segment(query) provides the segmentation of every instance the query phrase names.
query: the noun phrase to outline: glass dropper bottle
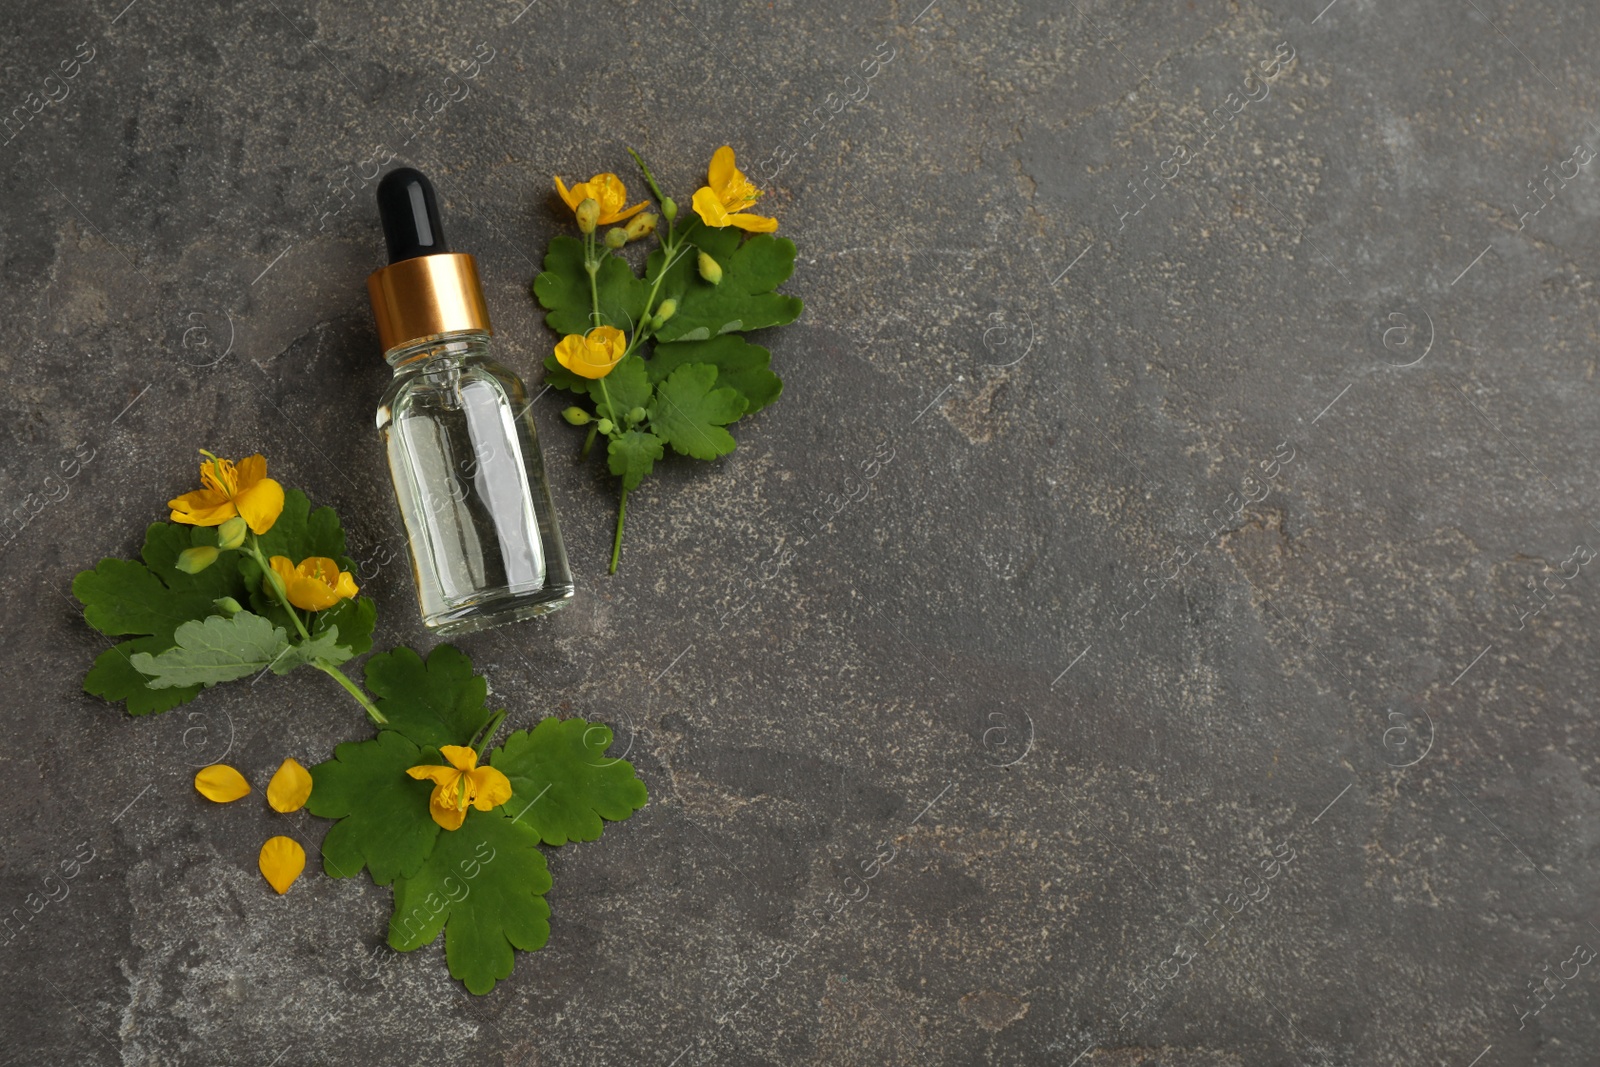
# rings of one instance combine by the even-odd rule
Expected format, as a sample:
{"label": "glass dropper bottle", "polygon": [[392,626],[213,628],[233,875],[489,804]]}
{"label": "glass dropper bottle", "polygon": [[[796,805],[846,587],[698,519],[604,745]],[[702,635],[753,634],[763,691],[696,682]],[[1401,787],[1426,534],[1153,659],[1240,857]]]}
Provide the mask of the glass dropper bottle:
{"label": "glass dropper bottle", "polygon": [[526,388],[517,375],[490,359],[491,328],[473,256],[448,251],[434,190],[426,176],[402,167],[385,175],[376,192],[390,263],[368,277],[368,289],[384,354],[395,374],[380,403],[376,417],[405,526],[423,623],[439,635],[466,633],[557,610],[573,597],[574,587],[554,510]]}

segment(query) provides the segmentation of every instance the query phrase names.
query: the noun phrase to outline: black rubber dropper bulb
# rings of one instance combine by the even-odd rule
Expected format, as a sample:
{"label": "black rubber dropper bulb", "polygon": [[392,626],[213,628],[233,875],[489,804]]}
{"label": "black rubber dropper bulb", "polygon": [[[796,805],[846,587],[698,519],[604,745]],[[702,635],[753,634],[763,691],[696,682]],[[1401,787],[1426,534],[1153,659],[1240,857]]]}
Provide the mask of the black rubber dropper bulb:
{"label": "black rubber dropper bulb", "polygon": [[406,167],[395,169],[384,176],[377,189],[376,197],[390,264],[418,257],[450,252],[443,233],[435,191],[428,179],[416,169]]}

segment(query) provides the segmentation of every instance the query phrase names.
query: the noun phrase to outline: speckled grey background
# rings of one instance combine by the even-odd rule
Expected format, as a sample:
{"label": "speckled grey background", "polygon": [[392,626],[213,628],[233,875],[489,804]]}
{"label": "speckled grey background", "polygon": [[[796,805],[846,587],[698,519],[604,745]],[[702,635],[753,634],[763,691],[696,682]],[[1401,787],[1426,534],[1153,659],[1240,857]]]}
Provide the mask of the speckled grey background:
{"label": "speckled grey background", "polygon": [[[1600,142],[1596,5],[1478,0],[1110,3],[1105,1],[622,2],[6,2],[0,318],[3,677],[0,1029],[7,1064],[528,1064],[1583,1065],[1600,1059],[1600,922],[1594,661],[1600,592],[1595,383],[1600,165],[1578,164]],[[137,548],[137,531],[191,481],[194,448],[268,453],[277,477],[340,509],[381,611],[378,644],[431,645],[417,621],[371,415],[385,382],[362,280],[380,260],[369,160],[390,151],[436,179],[454,244],[477,255],[506,361],[538,387],[549,336],[526,292],[547,239],[565,227],[549,178],[631,171],[624,146],[641,148],[685,203],[714,146],[731,142],[800,250],[801,322],[763,337],[787,383],[783,401],[738,427],[739,452],[712,467],[674,462],[633,498],[622,573],[604,576],[615,495],[546,394],[536,410],[580,592],[562,615],[462,639],[519,727],[551,712],[609,720],[652,791],[651,805],[595,842],[552,851],[552,939],[486,998],[449,979],[439,945],[401,956],[381,947],[390,891],[311,872],[279,899],[253,869],[259,842],[285,825],[259,801],[216,808],[192,791],[194,767],[223,758],[261,782],[285,755],[310,764],[366,728],[343,693],[308,675],[221,688],[166,716],[132,721],[78,687],[102,643],[68,596],[76,570]],[[43,877],[66,860],[78,874],[35,914]],[[69,484],[44,481],[73,453],[92,457]],[[299,812],[294,831],[317,840],[327,825]]]}

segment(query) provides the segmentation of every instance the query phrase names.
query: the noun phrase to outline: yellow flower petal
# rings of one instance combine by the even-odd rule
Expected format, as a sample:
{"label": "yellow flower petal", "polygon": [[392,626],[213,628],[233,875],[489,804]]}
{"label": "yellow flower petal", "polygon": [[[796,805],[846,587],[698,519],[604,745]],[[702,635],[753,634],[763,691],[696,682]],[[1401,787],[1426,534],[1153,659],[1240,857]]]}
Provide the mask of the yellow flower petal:
{"label": "yellow flower petal", "polygon": [[715,150],[708,168],[708,182],[713,188],[722,189],[726,187],[736,178],[741,180],[745,177],[739,172],[735,164],[735,153],[730,146],[724,145]]}
{"label": "yellow flower petal", "polygon": [[728,223],[744,231],[756,233],[767,233],[775,231],[778,227],[778,219],[746,213],[741,213],[728,214],[727,219]]}
{"label": "yellow flower petal", "polygon": [[460,771],[471,771],[477,766],[477,753],[472,747],[447,745],[440,748],[440,752],[449,763]]}
{"label": "yellow flower petal", "polygon": [[200,489],[168,501],[167,505],[171,510],[170,520],[177,523],[201,526],[216,526],[235,516],[236,510],[233,504],[224,494],[212,489]]}
{"label": "yellow flower petal", "polygon": [[334,606],[340,599],[327,584],[314,578],[297,574],[295,578],[287,584],[287,594],[290,601],[295,607],[308,611],[318,611]]}
{"label": "yellow flower petal", "polygon": [[568,189],[559,176],[554,176],[554,181],[559,194],[564,203],[571,209],[575,211],[584,196],[576,194]]}
{"label": "yellow flower petal", "polygon": [[480,810],[487,811],[507,802],[512,797],[512,788],[508,778],[500,770],[487,766],[468,772],[474,794],[472,800],[473,805]]}
{"label": "yellow flower petal", "polygon": [[706,225],[719,228],[727,225],[728,214],[720,198],[712,187],[706,186],[699,189],[693,194],[692,207],[701,218]]}
{"label": "yellow flower petal", "polygon": [[301,845],[292,838],[280,835],[268,839],[261,848],[258,859],[259,870],[279,895],[287,892],[303,871],[305,864],[305,852]]}
{"label": "yellow flower petal", "polygon": [[453,803],[441,796],[442,788],[436,789],[430,800],[430,814],[436,823],[444,829],[453,831],[460,828],[465,818],[465,809],[458,807]]}
{"label": "yellow flower petal", "polygon": [[307,802],[313,787],[313,779],[305,767],[292,758],[285,759],[273,776],[267,788],[267,798],[270,806],[278,812],[285,813],[296,811]]}
{"label": "yellow flower petal", "polygon": [[227,803],[238,799],[250,793],[250,786],[242,774],[231,766],[216,764],[201,769],[194,778],[195,789],[208,799],[220,803]]}
{"label": "yellow flower petal", "polygon": [[239,514],[257,535],[266,534],[273,526],[284,508],[284,491],[279,482],[264,477],[235,494],[233,502]]}
{"label": "yellow flower petal", "polygon": [[462,772],[454,767],[439,765],[418,765],[407,769],[407,773],[410,777],[420,780],[425,779],[433,781],[437,786],[445,786],[457,782]]}
{"label": "yellow flower petal", "polygon": [[650,205],[648,200],[626,209],[602,215],[597,224],[602,225],[607,225],[628,220]]}
{"label": "yellow flower petal", "polygon": [[263,455],[257,453],[241,460],[234,466],[235,494],[249,488],[266,477],[267,463]]}

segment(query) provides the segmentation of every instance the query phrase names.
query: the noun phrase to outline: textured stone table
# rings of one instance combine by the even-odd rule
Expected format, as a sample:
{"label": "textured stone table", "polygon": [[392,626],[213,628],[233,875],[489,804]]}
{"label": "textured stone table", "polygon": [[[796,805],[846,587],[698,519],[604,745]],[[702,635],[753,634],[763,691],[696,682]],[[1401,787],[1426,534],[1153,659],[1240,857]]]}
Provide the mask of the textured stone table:
{"label": "textured stone table", "polygon": [[[535,1064],[1578,1065],[1600,1058],[1599,931],[1594,689],[1600,597],[1595,329],[1599,14],[1593,5],[1466,3],[791,2],[262,4],[10,2],[5,19],[1,498],[14,510],[74,453],[91,461],[3,550],[2,907],[27,919],[0,946],[4,1062],[127,1064]],[[268,453],[277,477],[340,509],[363,560],[394,544],[395,513],[371,417],[385,380],[362,281],[380,259],[369,160],[389,151],[435,178],[457,246],[477,253],[505,359],[535,383],[551,341],[527,292],[546,241],[565,226],[549,182],[614,168],[636,185],[624,146],[642,149],[674,188],[691,190],[723,141],[733,144],[798,247],[802,322],[766,337],[787,387],[783,401],[738,427],[739,452],[711,468],[674,463],[632,498],[623,570],[604,575],[615,495],[546,394],[536,406],[580,592],[562,615],[462,639],[518,727],[554,711],[613,722],[653,801],[598,842],[552,851],[552,938],[491,995],[475,999],[448,977],[439,945],[401,956],[380,947],[390,892],[312,871],[280,899],[253,869],[258,842],[282,826],[258,801],[216,809],[192,791],[193,768],[223,757],[260,779],[287,754],[310,763],[364,730],[347,700],[315,676],[223,687],[166,716],[132,721],[79,688],[102,643],[68,596],[77,569],[137,549],[136,531],[191,480],[194,448]],[[381,609],[378,645],[430,646],[398,560],[365,582]],[[77,856],[70,894],[30,914],[43,875]],[[434,112],[449,77],[477,59],[469,94]]]}

